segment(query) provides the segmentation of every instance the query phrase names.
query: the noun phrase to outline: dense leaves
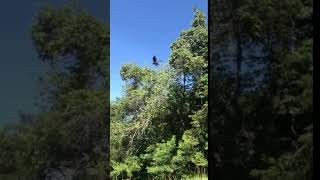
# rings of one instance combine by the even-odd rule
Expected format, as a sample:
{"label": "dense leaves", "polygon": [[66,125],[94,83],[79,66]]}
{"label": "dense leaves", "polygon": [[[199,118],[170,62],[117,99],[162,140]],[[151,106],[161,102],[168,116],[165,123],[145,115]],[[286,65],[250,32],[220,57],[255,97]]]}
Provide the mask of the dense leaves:
{"label": "dense leaves", "polygon": [[143,179],[153,178],[158,179],[186,178],[190,175],[201,174],[205,174],[207,167],[207,138],[208,84],[207,57],[208,49],[207,45],[208,39],[206,20],[202,12],[195,10],[195,16],[190,29],[182,32],[180,36],[171,46],[171,54],[168,65],[163,64],[155,68],[146,67],[142,68],[133,64],[127,64],[122,66],[121,73],[122,79],[126,82],[123,96],[111,104],[111,145],[112,179],[122,178]]}
{"label": "dense leaves", "polygon": [[0,152],[0,179],[105,179],[109,176],[108,159],[108,118],[109,95],[106,91],[108,80],[107,74],[109,64],[107,59],[108,31],[104,24],[100,22],[85,12],[68,6],[62,9],[46,8],[41,10],[34,20],[32,27],[32,40],[40,58],[49,64],[49,69],[47,75],[41,78],[43,85],[40,113],[36,114],[22,114],[20,122],[1,131],[0,139],[1,143]]}
{"label": "dense leaves", "polygon": [[313,150],[312,143],[313,81],[312,82],[313,68],[312,56],[313,52],[312,28],[312,0],[286,0],[282,1],[268,0],[255,1],[251,0],[211,0],[210,7],[212,14],[210,41],[212,50],[210,58],[211,70],[210,79],[211,83],[210,90],[212,94],[210,101],[212,107],[210,113],[213,118],[210,122],[210,143],[211,151],[208,162],[212,162],[212,176],[218,179],[312,179],[312,154]]}

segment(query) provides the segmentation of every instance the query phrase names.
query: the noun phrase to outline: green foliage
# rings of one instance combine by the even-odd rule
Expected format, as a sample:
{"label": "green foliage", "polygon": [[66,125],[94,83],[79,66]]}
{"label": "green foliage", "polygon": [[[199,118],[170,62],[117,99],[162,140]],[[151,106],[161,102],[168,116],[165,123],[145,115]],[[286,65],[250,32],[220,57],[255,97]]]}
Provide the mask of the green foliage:
{"label": "green foliage", "polygon": [[270,179],[278,180],[282,179],[287,180],[310,179],[312,179],[313,163],[313,129],[311,125],[310,127],[306,128],[306,132],[299,137],[298,140],[299,145],[298,145],[296,150],[292,152],[286,153],[277,158],[278,159],[270,158],[268,160],[269,168],[261,170],[256,169],[251,171],[251,175],[259,178],[263,180],[272,180]]}
{"label": "green foliage", "polygon": [[36,16],[32,25],[32,40],[40,58],[51,66],[50,70],[47,77],[42,77],[44,85],[43,94],[46,95],[50,103],[54,105],[56,97],[58,96],[72,90],[79,89],[85,89],[97,84],[103,87],[106,86],[105,82],[100,80],[99,77],[107,79],[109,62],[105,60],[108,59],[108,49],[106,45],[108,44],[108,33],[105,25],[94,18],[82,10],[76,10],[67,6],[62,9],[55,9],[50,7],[41,9],[37,16]]}
{"label": "green foliage", "polygon": [[133,173],[140,171],[141,167],[141,165],[139,157],[135,156],[130,156],[126,158],[123,163],[119,163],[115,161],[110,162],[112,163],[113,170],[111,174],[112,177],[117,177],[122,175],[126,175],[126,176],[131,178],[133,175]]}
{"label": "green foliage", "polygon": [[205,157],[201,150],[203,150],[198,147],[200,143],[198,139],[194,136],[192,131],[190,130],[186,130],[183,135],[181,140],[179,143],[177,153],[175,157],[174,156],[173,161],[176,165],[176,168],[180,169],[182,171],[186,171],[183,173],[188,174],[188,170],[187,166],[191,163],[197,167],[205,167],[207,166],[207,162]]}
{"label": "green foliage", "polygon": [[61,176],[72,179],[104,179],[109,176],[107,144],[108,146],[108,123],[107,118],[108,114],[109,94],[105,92],[106,84],[109,79],[106,75],[109,64],[107,60],[108,50],[108,32],[104,24],[100,22],[82,10],[76,10],[70,7],[60,9],[48,8],[43,8],[35,18],[32,27],[32,40],[40,58],[49,64],[50,68],[47,74],[41,78],[44,83],[42,87],[45,94],[39,94],[44,97],[40,103],[43,107],[39,107],[40,112],[34,115],[22,114],[20,122],[0,132],[1,145],[0,150],[0,176],[7,179],[38,179],[57,178]]}
{"label": "green foliage", "polygon": [[[171,46],[171,53],[169,61],[169,65],[162,65],[154,69],[147,67],[141,68],[134,64],[127,64],[123,66],[120,73],[122,78],[126,83],[124,87],[124,96],[111,104],[111,143],[112,179],[120,178],[147,179],[153,178],[158,179],[177,179],[186,177],[187,175],[206,174],[207,163],[206,156],[208,144],[207,143],[207,111],[208,91],[207,56],[208,50],[207,43],[208,33],[204,15],[202,12],[195,10],[195,18],[190,29],[182,32],[179,37]],[[126,172],[125,164],[124,160],[133,157],[140,157],[141,166],[132,174]]]}
{"label": "green foliage", "polygon": [[274,97],[274,106],[280,113],[284,114],[288,113],[294,115],[303,113],[303,112],[312,110],[313,106],[312,99],[309,97],[312,97],[312,91],[313,83],[312,79],[313,73],[312,59],[313,49],[313,45],[312,40],[308,39],[301,43],[303,44],[297,50],[287,55],[287,57],[279,65],[279,69],[283,72],[277,82],[281,88],[279,95]]}
{"label": "green foliage", "polygon": [[174,170],[171,160],[174,155],[176,146],[176,138],[174,135],[171,139],[166,142],[161,143],[157,143],[154,145],[149,146],[146,150],[145,149],[146,154],[141,155],[141,158],[145,160],[150,162],[150,164],[147,168],[147,172],[150,174],[164,178],[173,174]]}
{"label": "green foliage", "polygon": [[208,180],[208,177],[205,175],[195,175],[197,176],[192,176],[184,178],[187,180]]}
{"label": "green foliage", "polygon": [[[275,0],[263,0],[259,1],[247,0],[236,1],[218,0],[212,0],[210,9],[213,13],[211,27],[211,46],[212,50],[210,58],[212,63],[209,80],[212,85],[210,90],[212,94],[210,101],[212,107],[209,112],[213,118],[210,122],[210,132],[212,152],[208,157],[213,166],[211,171],[216,172],[213,176],[218,179],[311,179],[312,173],[312,161],[311,134],[306,135],[305,128],[312,126],[313,101],[312,78],[313,74],[312,49],[312,0],[285,0],[280,2]],[[302,143],[299,137],[309,137],[308,143]]]}
{"label": "green foliage", "polygon": [[205,17],[203,13],[199,11],[195,11],[195,17],[191,29],[184,31],[180,34],[180,38],[171,45],[171,50],[172,52],[170,56],[169,63],[177,72],[179,74],[198,76],[202,71],[206,72],[207,66],[208,46],[207,48],[208,40],[208,30],[205,21]]}

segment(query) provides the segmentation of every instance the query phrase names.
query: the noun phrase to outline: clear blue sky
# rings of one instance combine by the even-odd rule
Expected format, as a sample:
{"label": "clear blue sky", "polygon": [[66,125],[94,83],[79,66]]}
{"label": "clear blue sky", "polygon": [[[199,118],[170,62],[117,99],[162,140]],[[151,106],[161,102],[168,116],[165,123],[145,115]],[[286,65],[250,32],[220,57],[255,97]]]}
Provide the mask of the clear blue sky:
{"label": "clear blue sky", "polygon": [[111,100],[114,100],[122,95],[122,87],[123,83],[120,76],[120,69],[123,64],[130,63],[135,63],[141,66],[147,65],[152,66],[152,56],[156,56],[165,63],[166,63],[170,54],[170,45],[178,38],[181,31],[189,28],[193,18],[193,6],[203,11],[207,14],[208,12],[207,8],[208,3],[207,0],[135,0],[111,0],[110,25],[111,33],[110,47],[111,45],[110,58],[111,63],[110,68],[110,90]]}
{"label": "clear blue sky", "polygon": [[[39,89],[37,85],[37,79],[42,73],[46,71],[46,66],[39,60],[32,44],[31,35],[31,25],[33,16],[37,14],[39,8],[47,5],[60,6],[65,4],[70,0],[7,0],[1,2],[0,11],[0,21],[1,25],[0,32],[0,123],[13,121],[17,120],[18,111],[29,112],[34,112],[36,109],[34,105],[35,99],[39,94]],[[108,24],[109,19],[108,14],[110,10],[108,0],[78,0],[80,6],[88,11],[92,15],[105,22]]]}

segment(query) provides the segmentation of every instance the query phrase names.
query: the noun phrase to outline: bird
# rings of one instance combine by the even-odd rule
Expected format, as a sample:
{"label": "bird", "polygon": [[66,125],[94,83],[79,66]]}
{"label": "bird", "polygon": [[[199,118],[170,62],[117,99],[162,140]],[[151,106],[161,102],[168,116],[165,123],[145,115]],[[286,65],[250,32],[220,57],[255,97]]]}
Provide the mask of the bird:
{"label": "bird", "polygon": [[157,59],[156,56],[153,56],[153,65],[158,66],[159,64]]}

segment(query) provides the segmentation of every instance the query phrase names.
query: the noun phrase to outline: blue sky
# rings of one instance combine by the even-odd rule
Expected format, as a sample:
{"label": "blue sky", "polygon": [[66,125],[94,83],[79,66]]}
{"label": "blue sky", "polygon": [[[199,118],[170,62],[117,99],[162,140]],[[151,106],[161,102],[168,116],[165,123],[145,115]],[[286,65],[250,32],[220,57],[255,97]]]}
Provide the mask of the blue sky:
{"label": "blue sky", "polygon": [[130,0],[111,0],[110,25],[110,49],[110,62],[111,60],[110,69],[110,90],[111,100],[114,100],[122,95],[122,85],[125,83],[121,81],[120,73],[121,65],[128,63],[134,63],[143,66],[152,66],[152,58],[155,54],[163,63],[166,63],[170,54],[170,45],[178,38],[181,31],[190,28],[193,17],[193,7],[196,7],[207,14],[207,0],[138,0],[134,1]]}
{"label": "blue sky", "polygon": [[[34,105],[35,101],[39,94],[39,88],[37,82],[39,76],[46,71],[46,67],[38,57],[32,44],[31,35],[31,27],[32,19],[37,13],[40,8],[47,5],[61,6],[70,0],[7,0],[0,3],[0,20],[1,24],[0,33],[0,113],[0,123],[16,121],[18,117],[18,111],[29,112],[35,112],[36,108]],[[109,9],[107,0],[79,0],[79,5],[88,11],[90,14],[107,23],[109,19],[108,14]]]}

